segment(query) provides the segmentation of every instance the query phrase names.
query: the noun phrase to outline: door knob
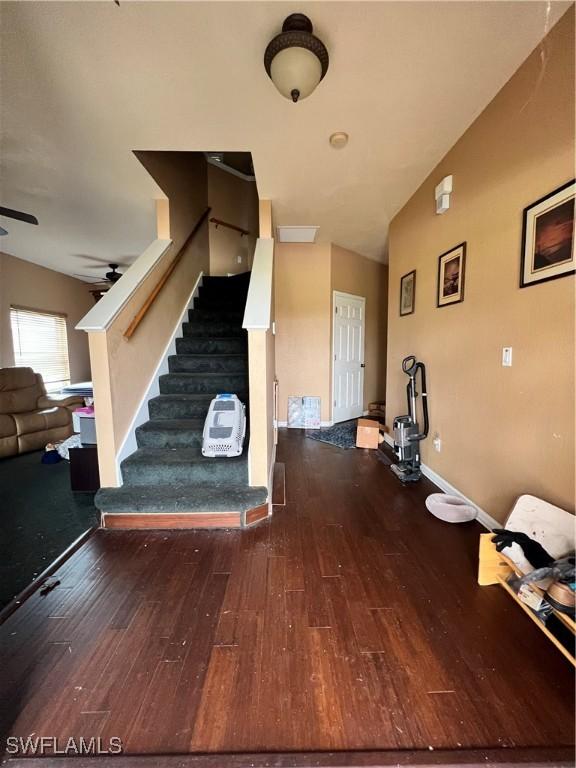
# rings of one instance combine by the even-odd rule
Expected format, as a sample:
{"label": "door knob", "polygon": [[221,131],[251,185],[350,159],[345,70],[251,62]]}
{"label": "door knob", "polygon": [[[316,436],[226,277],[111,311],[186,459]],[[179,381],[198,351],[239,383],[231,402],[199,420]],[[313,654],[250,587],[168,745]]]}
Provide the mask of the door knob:
{"label": "door knob", "polygon": [[363,362],[360,366],[361,368],[365,368],[365,364]]}

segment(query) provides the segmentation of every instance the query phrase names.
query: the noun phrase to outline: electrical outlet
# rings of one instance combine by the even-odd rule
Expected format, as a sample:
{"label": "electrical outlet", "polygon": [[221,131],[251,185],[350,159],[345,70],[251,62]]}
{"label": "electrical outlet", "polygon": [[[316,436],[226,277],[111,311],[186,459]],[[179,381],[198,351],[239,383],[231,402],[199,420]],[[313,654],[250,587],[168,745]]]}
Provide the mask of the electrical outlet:
{"label": "electrical outlet", "polygon": [[502,347],[502,367],[512,367],[512,347]]}
{"label": "electrical outlet", "polygon": [[434,437],[433,442],[433,447],[436,452],[441,452],[442,446],[442,442],[440,437],[437,433]]}
{"label": "electrical outlet", "polygon": [[237,257],[237,263],[242,263],[242,257],[243,256],[239,255]]}

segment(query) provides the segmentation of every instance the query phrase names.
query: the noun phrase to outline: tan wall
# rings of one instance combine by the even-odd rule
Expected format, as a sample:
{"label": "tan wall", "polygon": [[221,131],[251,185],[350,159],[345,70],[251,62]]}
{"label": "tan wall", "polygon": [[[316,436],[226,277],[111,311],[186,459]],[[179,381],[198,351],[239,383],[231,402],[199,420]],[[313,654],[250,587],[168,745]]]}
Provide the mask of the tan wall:
{"label": "tan wall", "polygon": [[[135,155],[165,193],[169,201],[169,216],[170,236],[173,241],[174,254],[180,249],[197,221],[208,205],[207,180],[207,164],[203,153],[197,152],[147,151],[135,151]],[[157,204],[157,227],[165,227],[165,209]],[[158,229],[158,238],[165,237],[165,231]]]}
{"label": "tan wall", "polygon": [[231,229],[210,224],[210,275],[238,274],[250,269],[258,235],[259,219],[258,209],[259,205],[256,182],[247,181],[208,163],[208,203],[211,208],[210,216],[230,223],[249,231],[251,235],[243,235]]}
{"label": "tan wall", "polygon": [[[517,495],[529,492],[573,511],[574,502],[574,276],[519,289],[522,209],[574,177],[574,13],[571,9],[551,32],[546,42],[547,64],[542,72],[539,50],[535,51],[458,142],[392,222],[390,233],[390,263],[388,376],[388,419],[405,412],[405,378],[400,369],[402,357],[416,354],[427,366],[432,436],[423,443],[423,461],[498,520],[503,521]],[[436,309],[437,256],[462,241],[468,241],[464,303]],[[399,318],[399,277],[413,269],[417,269],[416,310],[412,316]],[[434,186],[447,174],[455,176],[451,209],[441,217],[434,214]],[[513,346],[513,368],[501,367],[502,346]],[[442,437],[442,453],[432,451],[432,437],[436,431]]]}
{"label": "tan wall", "polygon": [[384,399],[386,370],[387,266],[332,244],[276,244],[275,252],[276,345],[276,369],[279,382],[279,421],[287,421],[287,397],[292,396],[314,395],[322,398],[321,418],[325,422],[331,420],[332,380],[332,291],[336,290],[366,297],[366,339],[365,354],[366,368],[364,396],[365,406],[374,399]]}
{"label": "tan wall", "polygon": [[265,199],[261,199],[258,206],[259,216],[259,237],[264,238],[272,238],[273,236],[272,207],[271,200]]}
{"label": "tan wall", "polygon": [[90,334],[90,339],[95,397],[97,404],[97,433],[99,445],[107,447],[99,455],[101,482],[104,487],[118,485],[115,462],[116,457],[173,332],[185,308],[200,271],[209,272],[208,223],[204,223],[133,336],[128,340],[122,335],[188,236],[207,206],[206,164],[203,155],[194,153],[138,152],[138,156],[169,198],[170,235],[174,242],[154,270],[141,284],[107,330]]}
{"label": "tan wall", "polygon": [[75,325],[87,313],[94,303],[87,283],[7,254],[0,253],[0,367],[10,367],[14,365],[14,357],[10,321],[10,306],[15,305],[43,311],[66,314],[71,382],[85,381],[90,379],[90,364],[87,338],[85,333],[75,330]]}
{"label": "tan wall", "polygon": [[[386,367],[388,267],[380,263],[333,244],[331,251],[331,292],[338,291],[360,296],[366,298],[365,311],[365,350],[364,409],[372,401],[385,399],[386,386]],[[332,304],[331,318],[335,311]],[[332,365],[333,360],[331,354],[330,359]]]}
{"label": "tan wall", "polygon": [[321,396],[322,420],[330,420],[330,346],[331,324],[330,269],[331,244],[290,244],[276,243],[275,250],[276,371],[279,382],[279,421],[287,421],[287,400],[289,396]]}

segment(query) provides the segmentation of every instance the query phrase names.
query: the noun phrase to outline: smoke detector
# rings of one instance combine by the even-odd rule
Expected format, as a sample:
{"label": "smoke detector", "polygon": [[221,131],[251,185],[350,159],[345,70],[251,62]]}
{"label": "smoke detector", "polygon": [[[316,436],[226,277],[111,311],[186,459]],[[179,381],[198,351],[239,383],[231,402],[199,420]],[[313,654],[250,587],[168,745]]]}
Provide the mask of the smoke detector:
{"label": "smoke detector", "polygon": [[347,144],[349,139],[349,135],[344,132],[334,132],[329,138],[329,142],[332,147],[336,149],[340,149],[344,148]]}

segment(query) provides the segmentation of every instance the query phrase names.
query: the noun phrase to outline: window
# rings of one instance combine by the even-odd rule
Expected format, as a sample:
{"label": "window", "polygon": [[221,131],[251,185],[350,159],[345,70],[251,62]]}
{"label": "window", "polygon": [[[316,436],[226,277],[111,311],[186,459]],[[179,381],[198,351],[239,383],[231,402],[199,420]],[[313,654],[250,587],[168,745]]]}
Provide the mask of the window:
{"label": "window", "polygon": [[10,308],[15,365],[31,367],[35,372],[41,374],[47,391],[56,391],[69,384],[70,380],[66,320],[65,316],[12,307]]}

